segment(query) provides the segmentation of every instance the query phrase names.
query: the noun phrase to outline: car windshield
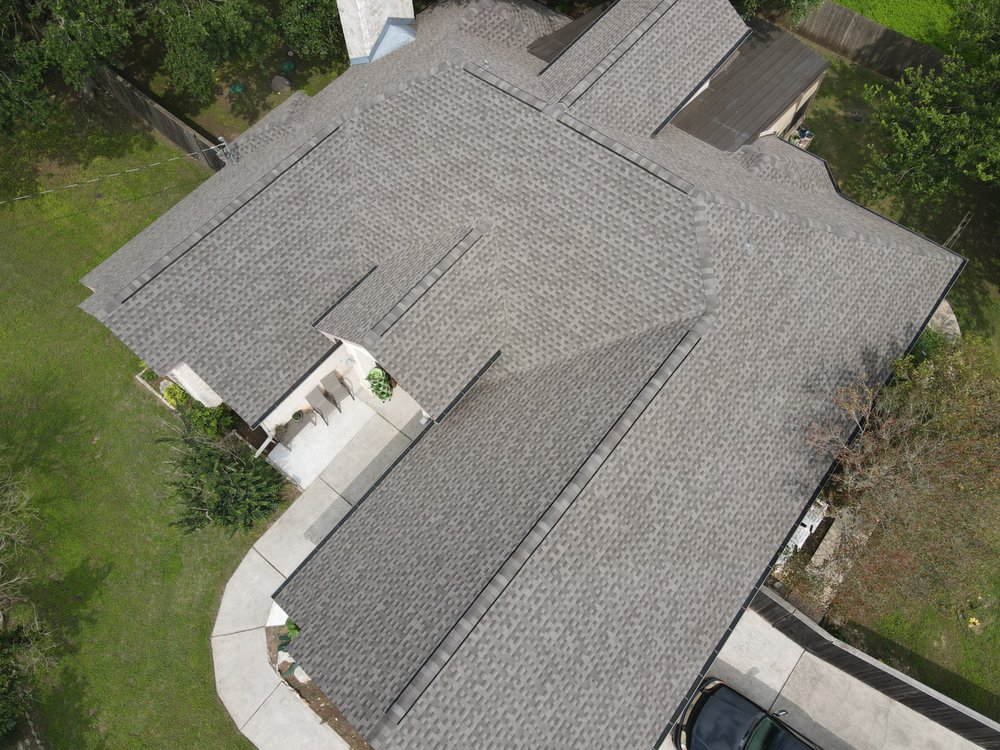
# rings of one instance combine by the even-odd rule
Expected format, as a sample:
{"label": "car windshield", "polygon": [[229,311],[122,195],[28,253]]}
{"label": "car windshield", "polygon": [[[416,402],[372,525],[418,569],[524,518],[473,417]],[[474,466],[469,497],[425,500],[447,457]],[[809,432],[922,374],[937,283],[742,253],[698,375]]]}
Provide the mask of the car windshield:
{"label": "car windshield", "polygon": [[744,750],[810,750],[809,746],[801,741],[787,729],[769,717],[765,715],[754,729],[744,746]]}

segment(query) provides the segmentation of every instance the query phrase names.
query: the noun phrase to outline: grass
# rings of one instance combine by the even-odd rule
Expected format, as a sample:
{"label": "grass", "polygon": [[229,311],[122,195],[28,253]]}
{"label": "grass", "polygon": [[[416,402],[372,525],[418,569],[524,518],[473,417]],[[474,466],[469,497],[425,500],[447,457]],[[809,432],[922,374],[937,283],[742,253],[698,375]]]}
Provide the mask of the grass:
{"label": "grass", "polygon": [[[1000,673],[1000,572],[982,570],[984,561],[995,560],[998,549],[986,550],[979,564],[963,571],[964,587],[975,593],[934,585],[932,576],[917,556],[907,554],[906,547],[916,550],[939,541],[942,532],[951,526],[935,527],[927,523],[917,536],[894,534],[885,539],[875,538],[870,548],[862,552],[831,610],[832,627],[843,639],[977,711],[1000,721],[1000,695],[996,694]],[[879,596],[859,595],[851,584],[855,576],[879,577],[885,573],[885,565],[893,565],[894,585],[878,587]],[[986,528],[996,544],[1000,538],[1000,514],[987,502],[976,520]],[[959,527],[965,519],[948,510],[938,515]]]}
{"label": "grass", "polygon": [[[228,536],[214,529],[186,537],[172,524],[176,511],[164,492],[163,447],[154,441],[170,431],[175,418],[132,379],[140,362],[102,325],[76,307],[88,295],[79,278],[204,180],[208,173],[191,161],[185,160],[0,208],[0,352],[0,416],[6,455],[25,475],[39,517],[28,562],[35,577],[29,593],[55,634],[54,664],[33,716],[47,748],[164,748],[249,748],[215,695],[209,636],[224,584],[252,542],[253,535]],[[177,151],[129,123],[120,112],[74,102],[56,112],[47,131],[0,143],[0,152],[17,156],[0,166],[2,191],[54,185],[172,157]]]}
{"label": "grass", "polygon": [[[279,65],[290,58],[285,48],[275,48],[265,59],[250,63],[227,63],[218,71],[212,99],[200,101],[179,94],[172,89],[168,78],[162,69],[163,48],[151,41],[132,48],[126,57],[132,62],[122,68],[125,76],[154,96],[171,112],[215,136],[221,135],[231,140],[288,97],[292,92],[273,92],[270,87],[273,76],[281,75],[289,80],[292,90],[302,90],[310,96],[316,94],[349,66],[345,55],[332,61],[310,61],[295,57],[296,69],[290,73],[282,72]],[[245,90],[242,94],[232,94],[228,87],[235,82],[243,83]]]}
{"label": "grass", "polygon": [[923,43],[944,49],[948,46],[949,25],[955,12],[954,4],[948,0],[836,0],[841,4],[881,24]]}
{"label": "grass", "polygon": [[[902,207],[889,201],[877,204],[871,207],[938,242],[945,242],[968,211],[973,218],[953,247],[956,251],[968,258],[968,264],[948,297],[964,330],[978,334],[992,341],[995,349],[1000,353],[1000,255],[997,251],[996,239],[1000,232],[1000,190],[979,185],[970,186],[935,213],[908,214]],[[864,85],[889,85],[888,79],[816,47],[831,63],[821,89],[807,118],[807,126],[817,134],[809,149],[827,160],[836,179],[846,194],[856,198],[859,194],[859,175],[865,164],[865,147],[879,136],[868,118],[869,109],[864,98]]]}
{"label": "grass", "polygon": [[[933,596],[908,599],[899,598],[880,603],[868,628],[854,623],[843,628],[842,635],[871,654],[992,719],[1000,719],[1000,697],[996,693],[1000,670],[1000,620],[997,609],[1000,598],[1000,575],[981,581],[981,594],[970,602],[943,602]],[[977,624],[970,626],[970,617],[976,617]]]}
{"label": "grass", "polygon": [[826,51],[814,45],[809,45],[829,60],[830,66],[806,119],[806,125],[816,133],[809,150],[827,160],[842,189],[850,195],[857,195],[857,177],[865,165],[864,150],[876,136],[867,119],[870,109],[864,98],[865,85],[888,85],[889,79]]}

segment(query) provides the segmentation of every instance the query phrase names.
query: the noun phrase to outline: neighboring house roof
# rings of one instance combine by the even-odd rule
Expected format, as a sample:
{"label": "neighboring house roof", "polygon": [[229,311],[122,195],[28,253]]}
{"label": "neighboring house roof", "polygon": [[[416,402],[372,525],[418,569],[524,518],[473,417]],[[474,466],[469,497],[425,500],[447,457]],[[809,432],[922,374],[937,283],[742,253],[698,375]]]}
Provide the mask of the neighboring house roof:
{"label": "neighboring house roof", "polygon": [[707,89],[685,107],[671,122],[675,126],[724,151],[733,151],[757,139],[805,90],[822,76],[829,64],[823,57],[798,40],[791,34],[763,21],[754,23],[754,33],[712,79]]}
{"label": "neighboring house roof", "polygon": [[184,360],[249,421],[257,420],[332,344],[323,332],[365,345],[440,423],[434,424],[275,595],[301,629],[292,650],[307,672],[377,749],[641,747],[653,745],[829,465],[803,439],[811,421],[837,423],[830,397],[838,384],[862,370],[878,377],[916,334],[961,264],[959,257],[839,197],[821,161],[772,137],[728,155],[662,122],[695,91],[746,32],[726,0],[621,0],[549,66],[526,47],[567,20],[532,2],[438,3],[418,17],[418,40],[376,63],[351,69],[313,99],[297,98],[240,140],[241,157],[87,277],[96,294],[85,304],[155,368]]}

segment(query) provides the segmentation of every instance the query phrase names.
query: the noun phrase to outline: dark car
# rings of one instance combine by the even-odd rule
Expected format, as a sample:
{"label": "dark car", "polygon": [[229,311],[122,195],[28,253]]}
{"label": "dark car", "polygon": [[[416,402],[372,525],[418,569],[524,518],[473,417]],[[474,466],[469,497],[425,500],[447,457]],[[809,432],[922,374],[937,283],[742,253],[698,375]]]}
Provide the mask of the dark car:
{"label": "dark car", "polygon": [[679,750],[820,750],[817,746],[809,742],[782,723],[779,719],[720,681],[711,679],[704,683],[689,705],[674,734],[675,743]]}

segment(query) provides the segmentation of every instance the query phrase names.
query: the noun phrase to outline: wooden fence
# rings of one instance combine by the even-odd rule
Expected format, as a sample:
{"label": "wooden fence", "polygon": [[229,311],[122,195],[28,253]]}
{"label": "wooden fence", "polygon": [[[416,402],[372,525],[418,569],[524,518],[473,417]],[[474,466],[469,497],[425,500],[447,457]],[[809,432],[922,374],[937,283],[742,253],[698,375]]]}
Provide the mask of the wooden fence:
{"label": "wooden fence", "polygon": [[765,586],[757,594],[749,606],[776,629],[813,655],[845,672],[858,680],[966,739],[985,748],[1000,748],[1000,725],[896,670],[836,639]]}
{"label": "wooden fence", "polygon": [[98,84],[110,92],[125,108],[187,153],[199,152],[193,157],[212,170],[217,171],[225,165],[225,161],[216,148],[219,144],[182,121],[117,73],[106,66],[99,66],[97,78]]}
{"label": "wooden fence", "polygon": [[921,65],[926,69],[937,67],[940,63],[943,53],[884,26],[830,0],[823,0],[822,4],[812,12],[798,25],[793,24],[785,17],[778,19],[782,25],[799,35],[854,62],[891,78],[898,78],[906,68]]}

